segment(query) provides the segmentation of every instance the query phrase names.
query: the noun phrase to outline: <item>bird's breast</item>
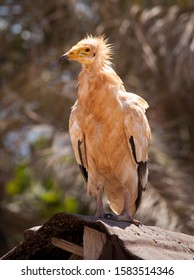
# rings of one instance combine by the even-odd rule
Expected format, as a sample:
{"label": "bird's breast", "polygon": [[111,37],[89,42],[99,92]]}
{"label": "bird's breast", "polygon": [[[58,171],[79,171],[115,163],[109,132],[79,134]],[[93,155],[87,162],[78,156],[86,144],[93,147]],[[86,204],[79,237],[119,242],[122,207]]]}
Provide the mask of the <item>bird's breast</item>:
{"label": "bird's breast", "polygon": [[129,161],[129,153],[127,141],[124,128],[124,115],[122,106],[117,97],[116,91],[114,89],[111,85],[104,85],[101,83],[95,86],[95,90],[88,91],[87,93],[83,93],[83,87],[87,84],[81,83],[79,90],[78,98],[81,114],[81,128],[85,136],[87,158],[88,164],[88,168],[92,170],[98,170],[102,174],[107,176],[115,173],[115,169],[119,170],[122,165],[121,162],[125,162]]}
{"label": "bird's breast", "polygon": [[101,116],[98,115],[97,117],[92,113],[85,116],[84,123],[84,131],[87,150],[87,158],[89,167],[91,166],[97,168],[99,172],[105,176],[112,176],[118,166],[121,166],[121,162],[125,157],[130,155],[129,154],[125,134],[123,124],[123,116],[119,110],[112,112],[108,107],[105,113],[101,112]]}

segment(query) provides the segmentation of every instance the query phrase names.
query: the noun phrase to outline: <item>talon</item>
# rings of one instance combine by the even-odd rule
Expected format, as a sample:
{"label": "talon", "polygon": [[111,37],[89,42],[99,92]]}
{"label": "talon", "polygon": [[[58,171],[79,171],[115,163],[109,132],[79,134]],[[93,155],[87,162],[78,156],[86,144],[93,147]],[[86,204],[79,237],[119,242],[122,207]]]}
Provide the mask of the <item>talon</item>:
{"label": "talon", "polygon": [[97,218],[104,218],[105,214],[103,213],[96,213],[95,216]]}
{"label": "talon", "polygon": [[134,224],[138,227],[143,225],[140,221],[133,219],[133,222],[132,223]]}
{"label": "talon", "polygon": [[105,215],[104,213],[104,218],[109,220],[113,220],[117,221],[117,215],[115,215],[112,213],[106,213]]}
{"label": "talon", "polygon": [[122,214],[118,216],[118,221],[121,221],[128,222],[137,226],[137,227],[142,226],[142,223],[141,222],[137,220],[132,218],[131,216],[127,215],[122,215]]}
{"label": "talon", "polygon": [[106,220],[111,220],[121,222],[126,222],[136,225],[137,227],[142,226],[142,223],[141,222],[137,220],[132,218],[131,216],[127,215],[119,214],[121,215],[116,215],[112,213],[107,213],[105,214],[104,214],[103,218],[108,219]]}

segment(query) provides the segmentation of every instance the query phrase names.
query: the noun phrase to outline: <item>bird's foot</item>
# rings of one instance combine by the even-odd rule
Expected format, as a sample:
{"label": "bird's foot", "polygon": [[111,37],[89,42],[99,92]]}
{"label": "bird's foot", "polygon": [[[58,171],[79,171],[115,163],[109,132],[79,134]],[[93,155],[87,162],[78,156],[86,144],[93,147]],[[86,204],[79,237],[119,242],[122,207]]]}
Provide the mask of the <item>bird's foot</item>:
{"label": "bird's foot", "polygon": [[96,218],[104,218],[106,214],[104,212],[98,211],[97,211],[95,215]]}
{"label": "bird's foot", "polygon": [[116,221],[116,217],[118,216],[112,213],[105,213],[104,216],[105,219],[114,220]]}
{"label": "bird's foot", "polygon": [[118,217],[118,221],[128,222],[133,224],[137,226],[137,227],[142,226],[142,223],[140,221],[133,218],[129,215],[119,214],[121,215],[116,216]]}
{"label": "bird's foot", "polygon": [[142,223],[139,221],[133,218],[128,214],[123,214],[121,213],[120,215],[116,215],[112,213],[106,213],[105,215],[104,213],[104,218],[110,220],[121,222],[128,222],[132,224],[135,224],[137,227],[142,226]]}

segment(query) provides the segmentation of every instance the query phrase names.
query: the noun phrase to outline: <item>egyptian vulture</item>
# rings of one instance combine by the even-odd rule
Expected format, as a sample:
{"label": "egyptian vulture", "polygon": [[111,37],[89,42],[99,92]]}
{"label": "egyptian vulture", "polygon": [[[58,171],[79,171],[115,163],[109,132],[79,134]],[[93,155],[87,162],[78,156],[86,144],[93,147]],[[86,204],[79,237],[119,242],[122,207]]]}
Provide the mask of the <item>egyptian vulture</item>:
{"label": "egyptian vulture", "polygon": [[[142,98],[134,93],[126,92],[122,81],[113,69],[111,62],[112,46],[108,43],[104,36],[96,37],[88,36],[79,42],[66,53],[61,56],[59,61],[60,65],[66,60],[76,60],[82,64],[82,69],[78,79],[78,98],[72,109],[69,124],[69,130],[72,144],[76,159],[85,180],[88,192],[96,197],[97,206],[96,215],[98,217],[110,218],[119,221],[127,221],[139,225],[142,223],[132,218],[140,203],[142,194],[146,187],[148,176],[148,169],[147,165],[148,157],[148,152],[151,135],[150,128],[145,113],[148,106],[147,102]],[[102,201],[103,193],[106,194],[110,207],[115,214],[105,214]]]}

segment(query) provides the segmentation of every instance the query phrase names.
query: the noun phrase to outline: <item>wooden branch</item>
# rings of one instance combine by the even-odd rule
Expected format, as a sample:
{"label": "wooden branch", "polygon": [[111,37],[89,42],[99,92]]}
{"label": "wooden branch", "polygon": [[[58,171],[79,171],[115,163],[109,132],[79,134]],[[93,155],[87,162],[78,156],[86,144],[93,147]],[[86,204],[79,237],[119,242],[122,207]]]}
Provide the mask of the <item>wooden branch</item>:
{"label": "wooden branch", "polygon": [[63,239],[59,239],[59,238],[52,237],[51,240],[51,242],[54,246],[69,252],[76,255],[83,257],[84,256],[83,251],[83,247],[76,244],[70,242]]}

